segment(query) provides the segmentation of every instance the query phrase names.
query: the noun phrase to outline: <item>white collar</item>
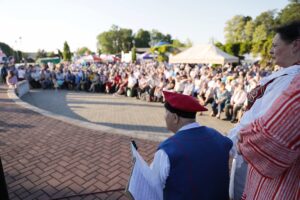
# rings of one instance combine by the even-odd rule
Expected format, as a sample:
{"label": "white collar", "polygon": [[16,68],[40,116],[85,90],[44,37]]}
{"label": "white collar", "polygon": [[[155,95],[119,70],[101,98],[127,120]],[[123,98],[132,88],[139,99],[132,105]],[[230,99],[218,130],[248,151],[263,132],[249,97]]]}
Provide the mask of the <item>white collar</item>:
{"label": "white collar", "polygon": [[188,124],[180,128],[177,132],[190,129],[202,126],[197,122],[193,122],[193,123]]}
{"label": "white collar", "polygon": [[300,65],[295,65],[285,68],[283,68],[280,70],[276,72],[275,72],[268,76],[264,78],[260,81],[260,85],[264,85],[268,82],[273,79],[281,76],[285,74],[289,75],[291,74],[300,73]]}

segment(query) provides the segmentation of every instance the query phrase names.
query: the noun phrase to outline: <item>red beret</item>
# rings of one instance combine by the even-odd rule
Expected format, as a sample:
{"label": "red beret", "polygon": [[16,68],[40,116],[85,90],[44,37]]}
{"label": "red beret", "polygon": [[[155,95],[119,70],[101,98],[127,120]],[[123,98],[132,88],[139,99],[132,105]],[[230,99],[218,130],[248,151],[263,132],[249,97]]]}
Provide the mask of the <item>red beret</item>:
{"label": "red beret", "polygon": [[191,96],[181,94],[172,92],[164,91],[163,92],[165,99],[165,101],[171,105],[174,108],[181,111],[186,112],[196,112],[207,111],[207,108],[203,107],[205,106],[200,105],[197,99]]}

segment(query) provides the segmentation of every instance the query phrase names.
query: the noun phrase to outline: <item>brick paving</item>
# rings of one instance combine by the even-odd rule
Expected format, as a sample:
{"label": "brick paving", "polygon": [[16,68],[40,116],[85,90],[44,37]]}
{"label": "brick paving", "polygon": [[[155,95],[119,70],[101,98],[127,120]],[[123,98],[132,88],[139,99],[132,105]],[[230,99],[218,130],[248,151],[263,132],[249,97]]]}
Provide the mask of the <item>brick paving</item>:
{"label": "brick paving", "polygon": [[[43,200],[52,199],[127,199],[122,191],[117,192],[99,193],[110,190],[123,189],[126,185],[131,166],[129,143],[131,139],[130,137],[115,135],[99,131],[90,130],[47,117],[27,109],[20,107],[8,98],[5,87],[0,88],[0,155],[3,163],[10,199],[20,199],[25,200],[39,199]],[[147,141],[137,139],[137,143],[140,147],[140,152],[148,163],[152,160],[157,144],[156,142]],[[84,195],[89,193],[93,195]],[[82,195],[77,197],[73,195]]]}
{"label": "brick paving", "polygon": [[[108,132],[93,130],[77,126],[45,116],[20,106],[8,98],[6,89],[0,86],[0,155],[2,160],[9,192],[10,199],[31,200],[66,199],[70,200],[79,199],[108,199],[112,200],[119,199],[127,199],[122,189],[126,186],[131,167],[131,160],[129,143],[132,138],[118,135]],[[144,134],[167,134],[163,118],[164,110],[161,104],[141,102],[131,98],[114,97],[110,95],[83,93],[78,93],[63,91],[32,91],[22,99],[36,106],[54,113],[81,120],[122,130],[127,130]],[[151,162],[158,143],[139,139],[135,139],[139,147],[140,152],[147,162]],[[207,113],[202,116],[197,116],[197,120],[202,124],[214,127],[223,133],[232,128],[232,124],[210,118]],[[120,116],[120,111],[127,117]]]}

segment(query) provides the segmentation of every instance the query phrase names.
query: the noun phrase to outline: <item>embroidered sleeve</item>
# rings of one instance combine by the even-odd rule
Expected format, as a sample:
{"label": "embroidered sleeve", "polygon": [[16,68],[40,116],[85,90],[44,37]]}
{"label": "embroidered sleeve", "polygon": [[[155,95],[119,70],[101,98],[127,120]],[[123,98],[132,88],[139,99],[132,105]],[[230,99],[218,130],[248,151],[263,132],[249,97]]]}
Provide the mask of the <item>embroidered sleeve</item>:
{"label": "embroidered sleeve", "polygon": [[275,101],[266,114],[256,120],[248,126],[240,131],[241,141],[238,145],[241,153],[246,161],[250,164],[260,173],[265,177],[274,178],[281,174],[294,163],[299,156],[300,152],[300,80],[300,74],[294,78],[294,79],[286,91],[283,92]]}

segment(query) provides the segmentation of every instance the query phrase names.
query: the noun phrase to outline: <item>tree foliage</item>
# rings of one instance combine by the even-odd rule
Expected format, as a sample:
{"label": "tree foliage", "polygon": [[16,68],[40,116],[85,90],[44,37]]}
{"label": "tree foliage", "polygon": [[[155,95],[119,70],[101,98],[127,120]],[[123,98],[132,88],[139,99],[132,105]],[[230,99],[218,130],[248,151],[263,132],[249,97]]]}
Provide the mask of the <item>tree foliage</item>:
{"label": "tree foliage", "polygon": [[[122,51],[129,52],[134,46],[138,48],[145,48],[154,47],[156,43],[162,42],[166,42],[170,44],[173,48],[185,47],[189,47],[193,45],[189,39],[184,43],[178,40],[173,40],[171,34],[164,34],[159,31],[154,29],[150,31],[142,29],[140,29],[134,34],[131,29],[121,28],[117,25],[113,25],[110,30],[100,33],[97,37],[97,52],[101,53],[116,54]],[[163,55],[162,60],[166,58]]]}
{"label": "tree foliage", "polygon": [[251,53],[255,55],[260,55],[262,59],[261,62],[263,64],[267,64],[270,60],[270,51],[272,43],[272,39],[275,34],[273,30],[275,26],[286,24],[292,21],[300,20],[300,6],[299,1],[295,0],[290,0],[290,2],[287,6],[277,13],[275,10],[271,10],[263,12],[254,19],[247,16],[237,15],[233,17],[227,21],[225,26],[224,31],[226,42],[224,45],[218,42],[215,44],[216,46],[230,54],[241,57],[244,53]]}
{"label": "tree foliage", "polygon": [[156,54],[157,56],[157,61],[162,62],[168,61],[168,55],[170,54],[174,54],[176,50],[176,48],[175,48],[171,45],[166,44],[164,45],[151,47],[150,49],[151,53]]}
{"label": "tree foliage", "polygon": [[150,32],[146,30],[140,29],[139,29],[137,33],[134,36],[135,47],[146,48],[151,46],[149,44],[151,39],[150,36]]}
{"label": "tree foliage", "polygon": [[278,17],[279,24],[284,24],[288,23],[292,21],[300,20],[300,5],[299,0],[298,1],[293,1],[283,9],[279,12]]}
{"label": "tree foliage", "polygon": [[240,47],[240,43],[229,43],[225,44],[225,51],[232,55],[237,56],[239,55]]}
{"label": "tree foliage", "polygon": [[172,43],[172,45],[175,49],[176,48],[186,47],[186,44],[182,43],[180,40],[176,39],[174,39]]}
{"label": "tree foliage", "polygon": [[114,54],[119,53],[122,51],[127,52],[132,48],[133,44],[132,45],[133,37],[132,30],[130,29],[121,28],[115,25],[113,25],[109,31],[103,32],[97,36],[98,44],[98,49],[100,49],[102,53],[107,53]]}
{"label": "tree foliage", "polygon": [[58,55],[56,54],[52,51],[47,53],[47,57],[56,57]]}
{"label": "tree foliage", "polygon": [[64,42],[63,53],[63,60],[66,61],[71,61],[72,54],[70,50],[70,48],[67,42],[67,41]]}
{"label": "tree foliage", "polygon": [[62,60],[63,56],[63,53],[58,49],[57,48],[58,54],[58,55]]}
{"label": "tree foliage", "polygon": [[276,13],[275,10],[271,10],[269,11],[263,12],[255,18],[254,22],[256,27],[264,27],[267,35],[269,35],[272,31],[274,27],[276,24],[275,17],[274,17]]}
{"label": "tree foliage", "polygon": [[14,54],[14,50],[8,45],[5,43],[0,42],[0,48],[3,52],[4,53],[5,53],[7,57],[8,55],[8,57],[13,55]]}
{"label": "tree foliage", "polygon": [[169,34],[167,34],[165,35],[157,30],[153,29],[150,33],[150,46],[154,46],[156,44],[161,41],[167,42],[171,44],[172,44],[173,40],[172,41],[172,36]]}
{"label": "tree foliage", "polygon": [[21,51],[16,51],[8,45],[5,43],[0,42],[0,48],[4,54],[8,57],[13,56],[15,60],[16,63],[17,61],[17,63],[21,61],[22,61],[22,60],[24,57],[24,53]]}
{"label": "tree foliage", "polygon": [[47,57],[47,52],[43,49],[39,49],[37,52],[36,59],[41,58]]}
{"label": "tree foliage", "polygon": [[229,43],[235,43],[245,41],[246,37],[247,37],[245,31],[245,26],[247,23],[247,22],[252,20],[251,17],[239,15],[237,15],[232,18],[232,19],[227,21],[224,29],[226,42]]}
{"label": "tree foliage", "polygon": [[85,47],[80,47],[82,48],[77,49],[76,54],[81,56],[86,55],[88,55],[92,53],[92,52],[89,48]]}
{"label": "tree foliage", "polygon": [[132,55],[132,62],[135,62],[137,58],[136,53],[136,47],[133,47],[131,51]]}

